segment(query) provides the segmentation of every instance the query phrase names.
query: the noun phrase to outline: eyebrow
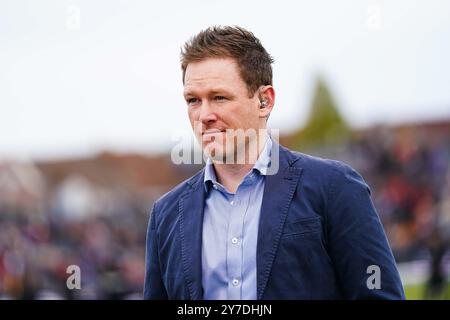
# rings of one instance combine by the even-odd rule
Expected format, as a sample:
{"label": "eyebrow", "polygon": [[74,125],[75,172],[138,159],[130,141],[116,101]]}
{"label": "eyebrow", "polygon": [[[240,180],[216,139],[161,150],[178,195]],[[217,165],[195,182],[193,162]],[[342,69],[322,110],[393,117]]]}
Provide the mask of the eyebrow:
{"label": "eyebrow", "polygon": [[[232,94],[226,88],[222,87],[217,87],[219,88],[215,88],[210,91],[207,92],[211,95],[212,95],[220,93]],[[191,96],[196,96],[195,91],[188,90],[183,92],[184,97]]]}

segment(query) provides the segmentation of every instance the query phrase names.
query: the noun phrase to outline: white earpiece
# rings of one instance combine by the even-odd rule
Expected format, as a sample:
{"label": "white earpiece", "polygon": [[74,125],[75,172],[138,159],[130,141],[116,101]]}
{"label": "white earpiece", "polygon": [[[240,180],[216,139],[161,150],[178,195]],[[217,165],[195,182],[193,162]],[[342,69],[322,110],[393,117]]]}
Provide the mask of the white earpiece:
{"label": "white earpiece", "polygon": [[265,108],[267,105],[267,101],[266,100],[262,100],[260,106],[260,108]]}

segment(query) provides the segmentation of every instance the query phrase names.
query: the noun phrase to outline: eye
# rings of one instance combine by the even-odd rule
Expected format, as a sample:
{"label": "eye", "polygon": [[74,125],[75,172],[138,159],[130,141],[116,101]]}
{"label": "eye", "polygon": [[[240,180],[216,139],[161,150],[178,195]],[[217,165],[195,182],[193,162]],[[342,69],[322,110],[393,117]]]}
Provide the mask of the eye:
{"label": "eye", "polygon": [[195,98],[188,98],[187,101],[188,105],[190,105],[198,103],[199,99]]}
{"label": "eye", "polygon": [[221,101],[226,100],[226,97],[222,96],[216,96],[213,98],[217,101]]}

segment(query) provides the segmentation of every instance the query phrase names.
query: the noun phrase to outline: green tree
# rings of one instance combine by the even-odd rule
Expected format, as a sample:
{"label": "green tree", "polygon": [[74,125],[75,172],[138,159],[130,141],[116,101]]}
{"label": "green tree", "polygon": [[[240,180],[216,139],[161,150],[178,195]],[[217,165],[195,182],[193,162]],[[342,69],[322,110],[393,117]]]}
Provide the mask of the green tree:
{"label": "green tree", "polygon": [[319,78],[316,84],[308,118],[305,126],[292,136],[291,143],[291,147],[298,150],[307,150],[313,148],[318,148],[337,145],[347,141],[351,134],[351,129],[348,123],[341,115],[327,86],[323,80]]}

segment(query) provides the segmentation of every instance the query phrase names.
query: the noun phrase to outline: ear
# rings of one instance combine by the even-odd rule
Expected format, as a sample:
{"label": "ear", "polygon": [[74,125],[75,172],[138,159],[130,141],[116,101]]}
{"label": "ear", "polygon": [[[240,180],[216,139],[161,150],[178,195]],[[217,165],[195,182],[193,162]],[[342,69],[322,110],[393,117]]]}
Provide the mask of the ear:
{"label": "ear", "polygon": [[269,85],[260,88],[259,92],[259,96],[260,102],[264,104],[264,108],[259,108],[259,117],[262,118],[268,118],[274,106],[275,102],[275,91],[273,87]]}

